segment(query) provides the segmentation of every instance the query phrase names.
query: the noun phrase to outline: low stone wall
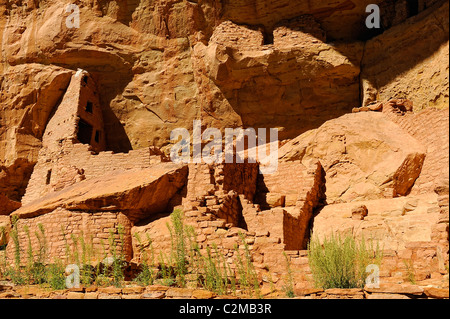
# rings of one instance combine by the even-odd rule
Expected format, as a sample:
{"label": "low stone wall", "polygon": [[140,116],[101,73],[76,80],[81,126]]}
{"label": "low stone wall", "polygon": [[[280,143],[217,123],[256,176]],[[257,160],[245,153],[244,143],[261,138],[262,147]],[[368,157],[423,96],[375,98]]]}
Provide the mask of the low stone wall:
{"label": "low stone wall", "polygon": [[[247,299],[249,296],[239,291],[233,296],[221,296],[209,291],[200,289],[177,288],[155,285],[146,287],[131,285],[123,288],[109,287],[95,287],[77,288],[55,291],[51,291],[37,286],[25,287],[17,287],[0,283],[0,299],[15,299],[19,298],[24,299],[200,299],[204,300],[209,299]],[[306,289],[297,291],[296,299],[449,299],[449,289],[436,288],[430,287],[422,287],[415,285],[384,285],[379,288],[351,289]],[[262,289],[261,294],[263,299],[271,299],[286,298],[285,294],[280,291],[269,289]]]}
{"label": "low stone wall", "polygon": [[[34,218],[20,219],[17,222],[17,227],[21,256],[21,261],[22,265],[27,264],[27,253],[29,242],[31,246],[34,256],[34,260],[38,260],[39,254],[44,246],[39,225],[43,227],[45,234],[46,255],[49,260],[41,260],[45,264],[54,262],[58,258],[67,263],[73,262],[68,255],[72,254],[76,251],[81,258],[83,250],[81,246],[81,238],[82,236],[86,244],[92,248],[92,261],[101,261],[105,253],[111,256],[110,237],[111,231],[115,247],[119,253],[122,243],[118,230],[120,224],[123,228],[123,239],[124,255],[127,260],[132,259],[131,234],[131,223],[127,216],[119,212],[90,212],[70,211],[62,208],[58,208],[52,212]],[[8,260],[12,263],[14,259],[15,243],[11,240],[7,246],[6,253]],[[66,244],[68,245],[70,252],[66,252]],[[73,237],[77,242],[77,246],[74,245]],[[26,229],[28,227],[28,235],[25,229]]]}

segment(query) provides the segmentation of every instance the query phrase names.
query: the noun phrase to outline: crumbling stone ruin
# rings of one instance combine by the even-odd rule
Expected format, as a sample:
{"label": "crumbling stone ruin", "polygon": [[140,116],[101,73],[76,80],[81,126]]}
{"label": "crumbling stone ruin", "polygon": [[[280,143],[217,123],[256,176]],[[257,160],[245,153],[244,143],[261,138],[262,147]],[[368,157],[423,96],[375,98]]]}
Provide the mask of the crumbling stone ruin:
{"label": "crumbling stone ruin", "polygon": [[[240,245],[240,233],[245,234],[245,240],[252,248],[252,258],[257,269],[263,275],[269,268],[275,281],[281,282],[285,271],[284,253],[288,253],[292,266],[296,271],[297,286],[308,285],[308,265],[305,253],[310,233],[325,234],[329,231],[327,224],[341,223],[346,215],[350,217],[340,229],[366,232],[379,223],[380,202],[393,200],[399,195],[398,205],[405,204],[404,211],[397,217],[399,223],[410,222],[410,213],[423,206],[427,215],[426,223],[416,227],[429,227],[422,230],[423,242],[412,241],[400,234],[392,234],[392,229],[378,229],[379,240],[387,230],[399,243],[386,258],[393,259],[385,269],[387,277],[392,276],[401,262],[401,256],[417,256],[417,262],[423,263],[419,256],[430,254],[430,259],[423,266],[423,280],[445,269],[445,256],[448,252],[448,224],[445,217],[448,212],[448,195],[445,186],[438,185],[434,176],[427,177],[439,195],[433,202],[429,193],[415,200],[406,197],[424,169],[427,157],[421,154],[418,161],[408,153],[415,149],[410,145],[402,157],[392,162],[398,165],[395,169],[379,167],[376,175],[391,174],[391,186],[380,192],[379,199],[373,199],[374,192],[363,194],[359,201],[370,206],[356,219],[350,203],[327,206],[327,200],[331,202],[333,194],[326,186],[332,167],[327,167],[327,158],[300,150],[303,142],[315,143],[308,138],[303,137],[282,147],[278,169],[275,174],[259,174],[258,163],[204,164],[174,164],[157,148],[149,148],[122,153],[105,152],[103,121],[98,104],[95,82],[86,71],[80,70],[73,75],[65,95],[47,126],[43,136],[43,145],[22,201],[23,205],[11,215],[19,217],[18,227],[21,240],[26,241],[25,225],[34,234],[42,224],[48,237],[50,257],[65,259],[66,233],[91,237],[94,249],[109,249],[109,243],[105,243],[111,229],[123,226],[125,231],[124,247],[127,261],[139,264],[141,260],[140,245],[136,240],[136,233],[141,238],[151,238],[156,254],[170,249],[171,239],[166,225],[174,208],[182,208],[186,222],[196,230],[198,243],[204,249],[212,243],[218,246],[232,265],[236,246]],[[338,217],[327,217],[328,211],[347,206],[347,211]],[[13,256],[13,245],[7,245],[6,255]],[[39,251],[37,238],[31,241],[35,252]],[[343,166],[337,173],[341,176],[346,171]],[[442,151],[438,157],[448,160]],[[349,140],[345,143],[351,148],[353,141]],[[345,156],[354,156],[349,149]],[[359,137],[357,144],[365,139]]]}

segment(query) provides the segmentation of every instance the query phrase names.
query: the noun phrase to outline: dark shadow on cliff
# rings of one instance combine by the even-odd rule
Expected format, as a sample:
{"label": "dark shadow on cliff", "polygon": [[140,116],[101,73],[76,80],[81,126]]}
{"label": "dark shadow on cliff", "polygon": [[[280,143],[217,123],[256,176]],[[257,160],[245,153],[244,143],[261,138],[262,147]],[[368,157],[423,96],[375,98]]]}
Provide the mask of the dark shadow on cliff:
{"label": "dark shadow on cliff", "polygon": [[[449,28],[448,1],[441,1],[417,15],[410,18],[401,24],[393,27],[386,31],[381,35],[372,39],[367,43],[365,55],[367,59],[363,59],[361,65],[363,71],[362,75],[363,79],[369,80],[376,88],[382,87],[392,82],[404,73],[412,69],[436,53],[443,45],[449,41]],[[389,72],[383,72],[383,76],[371,75],[370,70],[372,66],[384,66],[389,69]],[[399,47],[397,51],[392,50],[393,40]],[[374,48],[378,49],[376,55],[369,50],[374,50]],[[416,38],[411,38],[412,34]]]}
{"label": "dark shadow on cliff", "polygon": [[[361,21],[361,29],[365,31],[365,36],[361,40],[366,42],[364,55],[361,61],[350,61],[353,63],[361,65],[361,80],[369,80],[375,88],[380,88],[392,82],[404,73],[412,69],[435,54],[442,46],[449,41],[449,30],[448,1],[442,0],[420,12],[416,3],[409,2],[407,7],[410,17],[400,23],[393,25],[393,21],[387,21],[394,18],[387,18],[383,16],[389,13],[382,10],[382,22],[380,31],[367,29],[365,25],[365,21]],[[378,67],[383,65],[390,72],[384,72],[382,77],[377,74],[370,74],[371,67]],[[399,46],[397,51],[392,51],[393,41]],[[347,56],[346,52],[340,51],[343,55]],[[339,47],[334,48],[339,51]],[[413,34],[415,38],[411,37]]]}

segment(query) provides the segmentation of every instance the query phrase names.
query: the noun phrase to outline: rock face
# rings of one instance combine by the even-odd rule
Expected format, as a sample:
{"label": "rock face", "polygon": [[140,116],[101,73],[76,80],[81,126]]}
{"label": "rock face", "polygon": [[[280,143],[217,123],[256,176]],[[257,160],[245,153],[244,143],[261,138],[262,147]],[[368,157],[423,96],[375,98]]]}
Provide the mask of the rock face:
{"label": "rock face", "polygon": [[0,216],[0,246],[3,246],[8,244],[9,238],[9,233],[11,229],[11,225],[9,216]]}
{"label": "rock face", "polygon": [[[274,44],[264,46],[264,37],[261,30],[255,30],[228,22],[224,22],[216,28],[207,47],[201,44],[196,45],[196,50],[206,65],[206,73],[232,108],[239,116],[244,127],[265,128],[269,122],[272,127],[280,128],[280,139],[292,138],[309,129],[316,127],[329,119],[345,114],[355,105],[359,105],[359,64],[362,58],[363,48],[362,43],[329,45],[325,43],[324,33],[313,19],[307,16],[287,21],[273,30]],[[215,112],[216,107],[212,106],[210,112]]]}
{"label": "rock face", "polygon": [[[235,245],[249,244],[254,264],[261,278],[273,275],[275,284],[282,286],[287,260],[291,262],[297,289],[312,289],[306,249],[311,232],[321,238],[337,231],[377,240],[386,252],[382,268],[383,281],[395,282],[408,280],[404,261],[413,261],[417,280],[442,279],[448,266],[449,93],[448,56],[448,0],[320,0],[316,1],[268,0],[130,0],[126,1],[78,0],[80,24],[73,27],[73,11],[65,11],[71,0],[10,1],[0,0],[0,229],[0,249],[11,261],[15,245],[9,234],[14,226],[22,243],[43,226],[48,237],[50,259],[63,258],[67,239],[72,235],[91,237],[95,249],[110,249],[103,244],[112,235],[115,246],[122,243],[127,261],[142,262],[141,249],[153,242],[156,253],[171,249],[171,235],[166,225],[174,208],[183,210],[185,222],[193,227],[201,250],[215,244],[231,265],[237,257]],[[279,128],[279,155],[276,173],[260,173],[263,163],[213,163],[174,164],[167,156],[175,142],[169,137],[176,127],[193,131],[193,120],[201,120],[203,128]],[[365,24],[367,4],[379,4],[382,29],[368,29]],[[329,290],[323,295],[364,297],[362,290],[342,292]],[[371,297],[398,295],[402,289],[373,290]],[[442,296],[442,291],[421,290],[416,295]],[[40,238],[30,240],[34,251],[39,251]]]}

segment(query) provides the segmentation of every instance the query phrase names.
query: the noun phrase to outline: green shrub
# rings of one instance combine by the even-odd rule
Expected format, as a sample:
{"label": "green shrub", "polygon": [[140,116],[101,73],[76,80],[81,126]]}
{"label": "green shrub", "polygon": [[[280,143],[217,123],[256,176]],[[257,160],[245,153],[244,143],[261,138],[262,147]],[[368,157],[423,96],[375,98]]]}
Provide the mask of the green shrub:
{"label": "green shrub", "polygon": [[248,244],[245,240],[245,235],[242,233],[238,233],[244,249],[242,257],[237,245],[235,245],[235,255],[237,259],[237,272],[239,276],[238,282],[240,287],[244,289],[249,293],[254,293],[257,298],[261,297],[260,294],[260,289],[258,277],[252,261],[252,258]]}
{"label": "green shrub", "polygon": [[62,290],[66,288],[66,283],[65,268],[63,262],[60,260],[56,260],[54,264],[51,264],[47,266],[47,281],[50,286],[53,290]]}
{"label": "green shrub", "polygon": [[416,281],[415,277],[414,266],[412,260],[406,261],[407,260],[403,260],[403,262],[405,266],[407,274],[407,276],[406,274],[407,279],[411,284],[416,285]]}
{"label": "green shrub", "polygon": [[283,252],[284,258],[285,256],[287,274],[285,280],[285,284],[283,287],[284,292],[285,292],[287,297],[289,298],[293,298],[295,297],[294,288],[294,284],[293,273],[291,267],[290,261],[286,253],[287,252]]}
{"label": "green shrub", "polygon": [[112,271],[113,285],[120,288],[125,278],[124,271],[126,264],[124,253],[124,227],[119,224],[118,228],[120,248],[120,252],[118,253],[116,248],[116,244],[114,236],[114,231],[110,230],[109,234],[109,238],[110,252],[112,255],[113,261],[111,267],[112,267]]}
{"label": "green shrub", "polygon": [[218,293],[220,295],[226,294],[228,285],[228,277],[227,268],[225,264],[224,256],[220,254],[218,250],[216,245],[213,245],[213,251],[211,251],[210,247],[207,247],[207,252],[206,256],[202,256],[202,262],[204,273],[203,278],[204,280],[203,285],[205,289]]}
{"label": "green shrub", "polygon": [[374,249],[372,244],[369,249],[364,238],[358,241],[353,236],[349,235],[344,237],[332,235],[330,238],[325,238],[322,245],[317,237],[313,237],[308,246],[308,252],[309,262],[313,277],[316,286],[326,289],[333,288],[362,288],[365,284],[365,280],[367,276],[366,269],[370,264],[380,264],[381,254],[378,246]]}
{"label": "green shrub", "polygon": [[171,225],[168,224],[167,226],[169,230],[171,238],[171,245],[172,249],[171,254],[171,258],[174,263],[175,267],[175,274],[178,283],[180,287],[185,287],[186,283],[186,275],[188,271],[187,256],[187,239],[185,226],[183,222],[183,213],[181,210],[175,209],[171,215]]}

